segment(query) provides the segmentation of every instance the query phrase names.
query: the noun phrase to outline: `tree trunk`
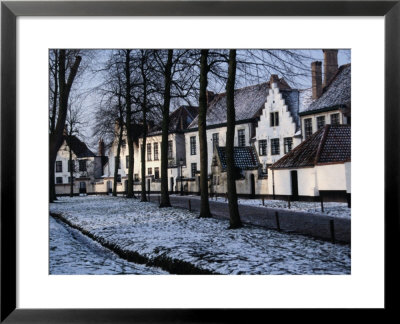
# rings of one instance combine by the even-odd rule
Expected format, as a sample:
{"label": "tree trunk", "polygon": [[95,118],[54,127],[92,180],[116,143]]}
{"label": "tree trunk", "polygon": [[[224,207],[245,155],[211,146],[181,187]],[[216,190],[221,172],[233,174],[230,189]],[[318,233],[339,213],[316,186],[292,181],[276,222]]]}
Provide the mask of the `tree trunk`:
{"label": "tree trunk", "polygon": [[236,69],[236,50],[230,50],[229,55],[228,77],[226,87],[227,117],[226,149],[227,180],[228,197],[228,201],[230,217],[230,228],[233,229],[242,227],[238,207],[236,188],[234,157],[234,143],[235,121],[234,89],[235,85]]}
{"label": "tree trunk", "polygon": [[141,64],[141,68],[143,83],[143,91],[144,89],[143,96],[142,110],[143,126],[143,141],[141,151],[141,179],[142,177],[141,186],[141,201],[143,202],[147,202],[146,189],[146,172],[146,167],[145,152],[146,148],[147,130],[148,132],[147,125],[147,81],[146,76],[144,72],[144,64],[143,59],[142,57]]}
{"label": "tree trunk", "polygon": [[123,123],[120,122],[119,125],[120,125],[119,129],[118,140],[117,151],[115,159],[114,175],[113,190],[112,194],[113,196],[117,196],[117,189],[118,169],[120,162],[120,155],[121,147],[123,132]]}
{"label": "tree trunk", "polygon": [[207,147],[206,124],[207,102],[207,97],[206,93],[208,80],[207,79],[208,69],[208,65],[207,61],[208,57],[208,50],[201,50],[200,69],[200,87],[199,104],[198,125],[200,148],[200,184],[201,202],[200,217],[203,218],[211,217],[210,207],[209,207],[208,184],[208,154]]}
{"label": "tree trunk", "polygon": [[49,184],[49,201],[52,202],[56,199],[55,193],[54,174],[54,166],[58,150],[62,144],[63,140],[63,135],[67,112],[68,102],[70,90],[77,73],[81,61],[81,57],[77,56],[73,66],[72,67],[67,82],[65,79],[65,74],[66,54],[65,50],[60,50],[59,57],[59,64],[58,69],[59,73],[59,109],[57,121],[54,131],[50,134],[49,145],[49,163],[50,167]]}
{"label": "tree trunk", "polygon": [[131,101],[131,92],[130,68],[131,70],[130,63],[130,54],[131,50],[126,50],[125,72],[126,82],[125,87],[126,85],[126,121],[127,137],[129,157],[128,182],[127,198],[134,198],[133,185],[133,172],[134,146],[132,126],[132,122]]}
{"label": "tree trunk", "polygon": [[161,154],[161,198],[160,207],[171,207],[169,196],[168,187],[168,142],[169,120],[169,113],[171,94],[171,74],[172,66],[173,50],[168,50],[168,56],[167,63],[165,67],[165,78],[164,101],[163,110],[162,131]]}
{"label": "tree trunk", "polygon": [[[68,144],[69,148],[69,159],[68,164],[69,162],[70,176],[70,197],[73,197],[74,193],[73,192],[73,183],[74,185],[73,179],[73,175],[72,158],[72,152],[71,145],[69,145]],[[70,144],[71,144],[71,135],[70,137]]]}

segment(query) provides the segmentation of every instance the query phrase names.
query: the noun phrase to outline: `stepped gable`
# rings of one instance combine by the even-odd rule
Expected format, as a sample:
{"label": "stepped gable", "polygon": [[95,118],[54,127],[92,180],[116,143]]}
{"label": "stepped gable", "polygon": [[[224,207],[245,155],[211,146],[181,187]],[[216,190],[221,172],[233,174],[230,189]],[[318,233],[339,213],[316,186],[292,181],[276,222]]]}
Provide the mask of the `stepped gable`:
{"label": "stepped gable", "polygon": [[[235,113],[236,121],[241,121],[254,119],[260,116],[261,113],[267,98],[270,86],[270,81],[263,83],[238,89],[235,90],[235,95],[234,99],[235,103]],[[207,126],[223,124],[227,123],[226,106],[226,93],[221,93],[214,96],[213,100],[210,102],[206,117]],[[277,81],[278,86],[280,90],[287,90],[287,92],[293,91],[284,79],[282,78]],[[198,128],[198,119],[196,117],[188,128]]]}
{"label": "stepped gable", "polygon": [[75,136],[74,135],[70,137],[66,135],[64,135],[64,139],[69,147],[71,147],[72,150],[78,158],[91,157],[95,157],[95,155],[87,146],[87,145]]}
{"label": "stepped gable", "polygon": [[[254,147],[250,146],[246,146],[244,147],[234,147],[234,161],[235,167],[241,170],[255,169],[258,168],[259,164],[257,153]],[[222,166],[222,170],[226,172],[226,160],[225,147],[217,147],[217,153]]]}
{"label": "stepped gable", "polygon": [[318,99],[314,100],[311,104],[300,113],[300,115],[305,115],[326,109],[335,108],[349,107],[351,100],[351,64],[347,64],[340,67],[337,72],[327,85],[324,87],[322,95]]}
{"label": "stepped gable", "polygon": [[320,129],[312,135],[306,140],[276,162],[271,167],[272,169],[291,168],[308,167],[312,167],[316,165],[335,163],[342,163],[351,161],[351,125],[327,125]]}

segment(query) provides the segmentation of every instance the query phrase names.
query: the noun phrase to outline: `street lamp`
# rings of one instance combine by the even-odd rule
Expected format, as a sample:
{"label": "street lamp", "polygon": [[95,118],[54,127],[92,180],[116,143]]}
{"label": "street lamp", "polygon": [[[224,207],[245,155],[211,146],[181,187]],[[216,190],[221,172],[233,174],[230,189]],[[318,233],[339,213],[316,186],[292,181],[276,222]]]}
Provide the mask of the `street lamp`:
{"label": "street lamp", "polygon": [[180,183],[181,181],[180,195],[183,196],[183,179],[182,170],[183,164],[184,162],[182,158],[180,158],[180,179],[181,177],[180,181],[181,179]]}

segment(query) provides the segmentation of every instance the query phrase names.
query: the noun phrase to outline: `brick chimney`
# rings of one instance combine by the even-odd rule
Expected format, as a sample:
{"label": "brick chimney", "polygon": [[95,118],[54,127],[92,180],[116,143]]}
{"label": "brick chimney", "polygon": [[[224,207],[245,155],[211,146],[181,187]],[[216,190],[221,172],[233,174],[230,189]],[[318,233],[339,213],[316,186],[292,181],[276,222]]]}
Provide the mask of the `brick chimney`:
{"label": "brick chimney", "polygon": [[105,150],[104,141],[101,139],[100,138],[98,145],[98,155],[102,157],[105,156]]}
{"label": "brick chimney", "polygon": [[208,91],[207,89],[206,93],[207,107],[208,107],[211,102],[214,98],[215,97],[215,93],[211,91]]}
{"label": "brick chimney", "polygon": [[280,81],[278,75],[274,74],[271,74],[270,79],[270,87],[272,87],[272,84],[275,83],[276,83],[276,84],[279,88],[279,85]]}
{"label": "brick chimney", "polygon": [[324,57],[324,82],[323,86],[325,87],[336,73],[338,69],[338,61],[337,57],[338,51],[337,49],[323,49]]}
{"label": "brick chimney", "polygon": [[321,64],[323,64],[319,61],[311,62],[312,85],[312,99],[317,99],[321,96],[322,92],[322,73]]}

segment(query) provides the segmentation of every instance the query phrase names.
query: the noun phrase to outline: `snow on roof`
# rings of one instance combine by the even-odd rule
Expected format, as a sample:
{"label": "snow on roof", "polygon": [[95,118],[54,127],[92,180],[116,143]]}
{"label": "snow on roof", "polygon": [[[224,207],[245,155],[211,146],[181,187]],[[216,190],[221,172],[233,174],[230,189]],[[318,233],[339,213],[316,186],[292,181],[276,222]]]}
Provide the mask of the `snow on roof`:
{"label": "snow on roof", "polygon": [[[264,106],[265,102],[266,102],[270,86],[270,81],[259,84],[238,89],[236,89],[234,98],[235,104],[235,113],[236,121],[240,121],[252,119],[257,117]],[[209,106],[206,115],[206,120],[207,126],[222,124],[226,123],[227,119],[226,112],[226,93],[216,94]],[[289,92],[298,90],[292,90],[283,78],[280,78],[278,84],[279,88],[287,91],[287,98],[291,98]],[[198,119],[196,117],[188,128],[194,128],[198,127]]]}
{"label": "snow on roof", "polygon": [[[250,146],[243,147],[234,147],[234,163],[235,167],[242,170],[258,168],[259,164],[256,151],[255,151],[254,147]],[[217,147],[217,152],[222,166],[222,170],[226,171],[226,160],[225,147]]]}
{"label": "snow on roof", "polygon": [[94,157],[95,155],[87,146],[87,145],[75,136],[74,135],[70,137],[65,135],[64,134],[64,139],[69,147],[71,147],[72,150],[78,158],[89,157]]}
{"label": "snow on roof", "polygon": [[331,163],[343,163],[351,160],[351,125],[327,125],[320,129],[312,135],[306,140],[272,165],[271,168],[275,169],[286,168],[306,167],[313,166],[320,164]]}
{"label": "snow on roof", "polygon": [[301,114],[306,114],[310,113],[324,109],[342,107],[349,106],[351,99],[351,64],[347,64],[340,67],[335,75],[330,82],[325,88],[321,96],[310,104],[307,108],[302,111]]}
{"label": "snow on roof", "polygon": [[305,89],[299,90],[299,97],[300,95],[299,104],[299,111],[300,113],[308,109],[311,104],[314,100],[312,97],[312,88],[307,88],[309,89]]}

